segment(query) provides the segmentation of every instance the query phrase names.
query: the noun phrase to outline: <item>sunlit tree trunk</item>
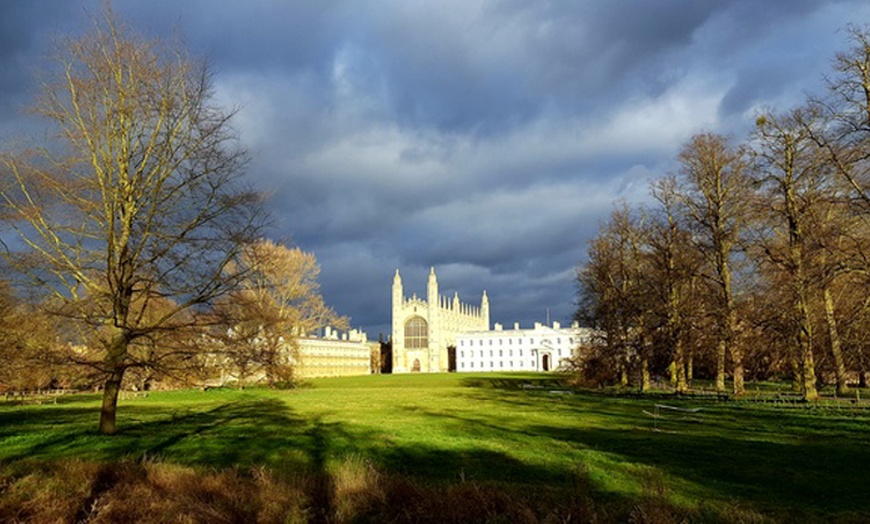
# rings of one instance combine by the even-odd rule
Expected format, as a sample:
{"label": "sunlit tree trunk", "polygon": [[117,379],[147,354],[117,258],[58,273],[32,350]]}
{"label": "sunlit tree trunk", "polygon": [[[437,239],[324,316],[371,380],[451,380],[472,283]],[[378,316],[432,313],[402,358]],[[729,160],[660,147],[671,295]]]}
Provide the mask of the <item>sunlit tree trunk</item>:
{"label": "sunlit tree trunk", "polygon": [[686,370],[687,359],[685,357],[684,350],[684,346],[681,339],[678,338],[674,341],[675,355],[673,366],[675,377],[674,377],[676,392],[680,393],[684,393],[688,392],[688,384]]}
{"label": "sunlit tree trunk", "polygon": [[648,392],[651,388],[651,380],[649,366],[650,354],[650,349],[647,343],[645,333],[642,333],[639,338],[640,373],[640,386],[641,392]]}
{"label": "sunlit tree trunk", "polygon": [[797,317],[796,344],[798,349],[799,359],[799,376],[801,391],[805,400],[813,401],[818,399],[818,393],[816,385],[816,377],[814,363],[812,329],[812,325],[809,319],[807,301],[804,293],[799,293],[795,305],[795,312]]}
{"label": "sunlit tree trunk", "polygon": [[99,425],[99,432],[106,435],[115,434],[117,430],[116,423],[116,416],[118,399],[126,369],[125,362],[127,350],[127,340],[123,333],[117,333],[113,339],[111,345],[107,350],[106,364],[109,368],[108,375],[104,383]]}
{"label": "sunlit tree trunk", "polygon": [[835,372],[837,387],[836,391],[838,395],[846,395],[848,392],[846,370],[841,348],[841,341],[838,329],[837,320],[835,314],[833,299],[829,285],[825,284],[823,291],[826,322],[830,341],[831,351],[834,360]]}
{"label": "sunlit tree trunk", "polygon": [[690,350],[688,353],[688,356],[686,364],[686,377],[687,387],[690,388],[692,387],[693,378],[693,374],[694,368],[693,370],[694,358],[694,350]]}

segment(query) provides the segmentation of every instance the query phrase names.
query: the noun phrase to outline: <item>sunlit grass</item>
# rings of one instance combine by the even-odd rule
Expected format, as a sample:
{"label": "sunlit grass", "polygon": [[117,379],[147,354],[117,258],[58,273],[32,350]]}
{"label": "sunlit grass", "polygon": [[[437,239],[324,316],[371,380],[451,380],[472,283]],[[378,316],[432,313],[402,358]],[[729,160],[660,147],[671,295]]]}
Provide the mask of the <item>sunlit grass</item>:
{"label": "sunlit grass", "polygon": [[[342,489],[351,491],[369,463],[375,471],[442,485],[466,482],[494,483],[509,489],[567,495],[579,481],[602,500],[631,505],[655,490],[672,504],[691,510],[740,507],[781,520],[845,515],[870,517],[870,503],[866,497],[866,465],[870,463],[870,411],[844,405],[814,407],[665,397],[643,398],[587,392],[569,393],[552,375],[524,374],[484,375],[448,374],[378,376],[314,380],[297,390],[197,390],[151,393],[148,397],[121,401],[118,436],[105,437],[95,434],[100,400],[95,396],[65,397],[57,405],[31,406],[0,405],[0,460],[8,468],[23,460],[54,461],[72,459],[107,461],[152,459],[197,468],[268,467],[271,471],[326,475],[350,467],[354,475]],[[656,408],[658,402],[681,408],[701,408],[697,413]]]}

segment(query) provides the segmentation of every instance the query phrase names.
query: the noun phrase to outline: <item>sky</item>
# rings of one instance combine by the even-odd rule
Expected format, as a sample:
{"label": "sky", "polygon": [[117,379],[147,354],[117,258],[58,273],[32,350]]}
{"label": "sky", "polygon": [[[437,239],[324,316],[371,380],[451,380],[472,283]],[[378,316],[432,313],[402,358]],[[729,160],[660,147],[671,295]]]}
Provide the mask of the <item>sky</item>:
{"label": "sky", "polygon": [[[716,132],[744,140],[761,109],[788,110],[822,89],[835,53],[849,48],[845,26],[870,23],[870,2],[859,0],[505,0],[237,1],[191,0],[115,0],[114,11],[145,36],[180,38],[194,55],[207,59],[213,73],[216,103],[239,111],[232,123],[252,159],[247,169],[252,184],[266,194],[275,221],[267,236],[315,254],[321,266],[320,282],[325,301],[373,339],[389,334],[391,286],[395,269],[400,269],[406,294],[425,295],[427,273],[434,266],[442,293],[477,305],[484,289],[491,300],[491,322],[527,325],[548,319],[570,323],[576,300],[575,270],[585,259],[587,244],[618,201],[649,203],[648,181],[674,171],[678,149],[697,132]],[[33,99],[38,73],[56,37],[85,33],[103,4],[95,0],[5,0],[0,3],[0,148],[37,124],[21,110]]]}

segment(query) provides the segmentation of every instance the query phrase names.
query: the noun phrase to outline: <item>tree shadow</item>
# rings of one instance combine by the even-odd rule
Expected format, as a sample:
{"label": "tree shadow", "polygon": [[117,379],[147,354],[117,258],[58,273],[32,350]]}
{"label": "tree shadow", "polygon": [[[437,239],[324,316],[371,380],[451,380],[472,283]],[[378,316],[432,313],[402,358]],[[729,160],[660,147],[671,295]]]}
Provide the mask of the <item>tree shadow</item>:
{"label": "tree shadow", "polygon": [[507,375],[500,375],[493,377],[474,376],[464,377],[460,380],[460,385],[464,387],[473,388],[479,388],[496,389],[510,391],[556,389],[566,389],[567,385],[565,381],[565,377],[558,375],[528,375],[523,374],[515,376]]}
{"label": "tree shadow", "polygon": [[840,440],[788,443],[718,437],[711,435],[680,434],[676,432],[662,433],[640,429],[621,431],[598,429],[571,429],[532,425],[529,430],[538,434],[615,454],[630,462],[647,465],[717,491],[723,500],[737,499],[749,502],[758,509],[776,508],[785,513],[797,510],[799,514],[812,513],[867,512],[866,483],[866,465],[870,463],[870,448],[865,444]]}
{"label": "tree shadow", "polygon": [[[866,495],[866,465],[870,463],[870,439],[867,435],[867,417],[852,414],[820,416],[809,409],[784,411],[760,410],[729,402],[668,396],[668,403],[680,408],[701,407],[701,411],[689,413],[676,411],[665,416],[654,411],[660,397],[634,399],[597,392],[578,391],[571,395],[552,395],[548,389],[522,387],[526,380],[482,379],[476,378],[463,383],[471,390],[462,396],[470,402],[489,402],[506,405],[516,412],[516,419],[498,420],[485,415],[420,411],[430,416],[453,421],[462,432],[501,432],[509,444],[514,434],[519,438],[538,438],[543,446],[548,440],[563,443],[580,450],[608,453],[612,468],[624,463],[627,476],[639,471],[659,471],[677,481],[697,499],[713,494],[719,501],[744,501],[755,510],[799,520],[812,517],[823,520],[832,515],[869,517]],[[521,410],[536,409],[563,410],[570,416],[576,416],[577,425],[557,426],[528,421]],[[539,479],[543,482],[553,482],[566,472],[552,471]],[[600,421],[590,421],[589,415],[601,416]]]}

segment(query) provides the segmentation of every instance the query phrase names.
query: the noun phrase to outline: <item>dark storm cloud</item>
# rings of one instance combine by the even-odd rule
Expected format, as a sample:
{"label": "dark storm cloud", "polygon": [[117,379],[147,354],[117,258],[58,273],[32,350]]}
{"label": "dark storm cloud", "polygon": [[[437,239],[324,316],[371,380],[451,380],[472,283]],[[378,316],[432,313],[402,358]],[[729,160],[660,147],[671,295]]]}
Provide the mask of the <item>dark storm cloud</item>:
{"label": "dark storm cloud", "polygon": [[82,9],[72,2],[56,0],[48,0],[38,4],[34,2],[0,2],[0,142],[9,134],[22,131],[26,125],[17,121],[23,109],[32,99],[32,88],[36,83],[35,74],[44,63],[55,36],[71,28],[70,20]]}
{"label": "dark storm cloud", "polygon": [[[493,321],[527,325],[545,318],[569,321],[574,301],[573,269],[615,199],[647,201],[647,180],[673,170],[676,151],[692,134],[706,129],[743,137],[761,107],[787,108],[801,101],[805,91],[818,90],[832,54],[846,41],[838,28],[870,19],[870,8],[860,1],[770,0],[671,0],[579,1],[463,0],[423,2],[401,0],[290,2],[267,0],[229,3],[206,0],[115,0],[115,10],[141,32],[162,37],[180,36],[194,54],[208,58],[213,68],[217,101],[240,109],[233,123],[253,158],[249,171],[257,187],[270,194],[276,225],[270,235],[314,252],[322,266],[321,282],[326,301],[375,336],[389,327],[390,286],[395,268],[401,269],[408,292],[424,293],[429,266],[436,266],[442,291],[476,304],[485,288],[492,302]],[[100,13],[101,1],[0,2],[0,143],[22,128],[13,109],[32,95],[31,68],[48,48],[51,34],[86,30],[88,13]]]}

